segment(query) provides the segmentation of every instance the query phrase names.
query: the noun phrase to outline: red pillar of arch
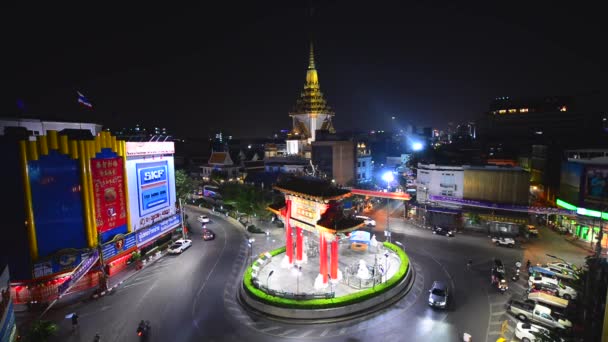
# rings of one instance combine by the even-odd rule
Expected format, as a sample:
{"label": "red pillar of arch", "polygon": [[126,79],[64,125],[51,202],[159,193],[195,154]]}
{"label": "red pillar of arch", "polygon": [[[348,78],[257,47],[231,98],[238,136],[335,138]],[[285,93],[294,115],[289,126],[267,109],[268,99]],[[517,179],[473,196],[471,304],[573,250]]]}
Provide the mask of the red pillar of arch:
{"label": "red pillar of arch", "polygon": [[327,244],[325,236],[323,232],[320,233],[319,244],[320,266],[320,272],[322,276],[324,285],[328,282],[327,261]]}
{"label": "red pillar of arch", "polygon": [[330,273],[331,279],[336,280],[337,280],[338,276],[338,243],[337,239],[334,239],[331,243],[331,260]]}
{"label": "red pillar of arch", "polygon": [[286,254],[288,257],[289,264],[293,264],[293,249],[292,230],[290,225],[291,209],[292,205],[291,204],[291,200],[286,200],[286,210],[285,219],[286,249]]}
{"label": "red pillar of arch", "polygon": [[296,262],[298,263],[302,261],[303,245],[303,235],[302,228],[298,227],[296,227]]}

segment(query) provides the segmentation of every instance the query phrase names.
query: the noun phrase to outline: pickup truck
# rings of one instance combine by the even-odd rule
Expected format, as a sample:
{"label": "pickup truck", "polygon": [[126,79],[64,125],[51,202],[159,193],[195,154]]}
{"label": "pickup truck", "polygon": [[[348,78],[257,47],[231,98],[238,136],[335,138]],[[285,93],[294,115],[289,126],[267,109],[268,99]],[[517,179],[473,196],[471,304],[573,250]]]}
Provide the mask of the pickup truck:
{"label": "pickup truck", "polygon": [[513,247],[515,246],[515,241],[513,238],[505,237],[492,237],[491,239],[494,244],[498,246],[502,246]]}
{"label": "pickup truck", "polygon": [[540,292],[532,292],[527,295],[528,301],[539,303],[543,305],[547,305],[548,307],[552,307],[560,309],[565,309],[568,307],[569,301],[546,293]]}
{"label": "pickup truck", "polygon": [[519,319],[523,321],[531,321],[540,324],[549,328],[568,329],[572,328],[572,323],[568,320],[555,315],[550,308],[538,304],[534,304],[522,301],[514,300],[510,300],[507,304],[507,310],[509,311]]}
{"label": "pickup truck", "polygon": [[534,284],[541,283],[546,287],[550,287],[557,292],[557,295],[567,300],[572,300],[577,298],[577,291],[572,288],[572,287],[564,285],[562,282],[556,279],[537,275],[535,276],[530,276],[528,282],[530,288],[534,286]]}

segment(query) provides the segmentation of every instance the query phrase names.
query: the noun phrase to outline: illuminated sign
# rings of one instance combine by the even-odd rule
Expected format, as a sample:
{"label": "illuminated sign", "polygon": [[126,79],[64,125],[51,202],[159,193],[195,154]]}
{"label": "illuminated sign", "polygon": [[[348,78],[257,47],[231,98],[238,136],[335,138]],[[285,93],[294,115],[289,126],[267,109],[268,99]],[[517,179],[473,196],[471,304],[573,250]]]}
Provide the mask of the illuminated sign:
{"label": "illuminated sign", "polygon": [[173,142],[126,142],[126,152],[128,157],[133,156],[158,155],[161,154],[174,154],[175,151]]}
{"label": "illuminated sign", "polygon": [[136,234],[136,244],[140,247],[153,240],[157,237],[179,226],[181,221],[181,214],[176,214],[171,217],[167,219],[153,225],[149,227],[139,230]]}
{"label": "illuminated sign", "polygon": [[122,158],[97,158],[91,160],[92,175],[95,204],[96,224],[98,232],[102,233],[115,228],[126,225],[126,201],[124,193],[124,175],[123,162]]}
{"label": "illuminated sign", "polygon": [[319,218],[318,210],[316,202],[295,197],[292,197],[291,218],[311,225],[315,226]]}
{"label": "illuminated sign", "polygon": [[139,204],[140,216],[156,211],[169,205],[169,185],[167,177],[168,166],[166,161],[164,162],[141,163],[136,165],[138,180]]}

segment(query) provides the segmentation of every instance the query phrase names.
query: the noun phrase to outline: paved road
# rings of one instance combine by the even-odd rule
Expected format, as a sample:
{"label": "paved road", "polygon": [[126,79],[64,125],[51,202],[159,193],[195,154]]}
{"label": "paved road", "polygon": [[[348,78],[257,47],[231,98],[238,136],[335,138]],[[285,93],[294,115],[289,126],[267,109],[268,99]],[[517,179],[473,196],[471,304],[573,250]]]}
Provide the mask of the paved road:
{"label": "paved road", "polygon": [[[201,241],[200,224],[193,220],[199,214],[190,210],[193,246],[182,255],[164,257],[122,284],[113,295],[49,312],[48,318],[62,323],[58,341],[91,341],[95,332],[100,332],[104,341],[137,341],[135,331],[139,319],[149,319],[152,324],[152,341],[307,341],[312,340],[337,341],[460,341],[464,332],[470,333],[476,341],[494,341],[498,335],[502,321],[509,320],[511,331],[515,320],[504,313],[504,303],[513,295],[520,295],[524,290],[523,279],[517,284],[511,284],[510,293],[502,295],[490,286],[489,271],[493,256],[502,259],[508,269],[518,260],[523,260],[526,249],[519,247],[511,249],[493,246],[486,236],[459,234],[453,238],[432,235],[430,231],[416,227],[397,217],[391,218],[392,238],[404,244],[416,271],[415,282],[410,294],[393,306],[368,317],[341,323],[306,325],[288,324],[275,321],[244,311],[235,300],[243,266],[249,254],[244,230],[231,224],[220,217],[214,217],[208,227],[216,232],[216,240],[208,242]],[[446,311],[433,310],[427,306],[427,291],[434,280],[444,280],[450,285],[453,300]],[[268,237],[258,235],[254,244],[253,255],[282,244],[282,230],[274,227]],[[76,311],[81,315],[80,335],[68,335],[69,322],[63,318],[66,313]],[[372,215],[378,223],[378,239],[382,239],[381,229],[385,226],[386,212],[381,210]],[[548,235],[553,249],[565,248],[575,256],[577,252],[561,245],[568,244],[558,237]],[[541,256],[544,246],[541,240],[530,244],[537,255]],[[472,269],[466,270],[466,262],[470,257],[474,262]],[[541,235],[554,233],[541,229]]]}

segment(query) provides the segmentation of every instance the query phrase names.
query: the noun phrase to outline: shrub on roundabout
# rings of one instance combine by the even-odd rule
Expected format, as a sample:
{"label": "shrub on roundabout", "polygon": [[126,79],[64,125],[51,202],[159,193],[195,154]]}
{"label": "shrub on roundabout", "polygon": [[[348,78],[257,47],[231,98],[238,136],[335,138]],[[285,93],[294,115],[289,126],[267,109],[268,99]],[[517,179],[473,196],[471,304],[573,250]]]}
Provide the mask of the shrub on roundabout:
{"label": "shrub on roundabout", "polygon": [[[354,304],[368,299],[387,291],[397,285],[405,276],[409,268],[409,259],[406,253],[400,247],[388,242],[383,242],[384,247],[391,250],[397,254],[401,260],[401,264],[399,269],[387,282],[381,283],[372,288],[369,288],[358,292],[338,297],[326,299],[311,299],[301,300],[285,298],[270,295],[253,286],[252,271],[252,266],[249,266],[245,272],[243,281],[245,290],[251,295],[260,301],[271,305],[288,308],[299,309],[315,309],[339,307]],[[277,255],[285,252],[285,247],[280,248],[269,252],[273,257]],[[254,265],[258,265],[254,261]]]}

